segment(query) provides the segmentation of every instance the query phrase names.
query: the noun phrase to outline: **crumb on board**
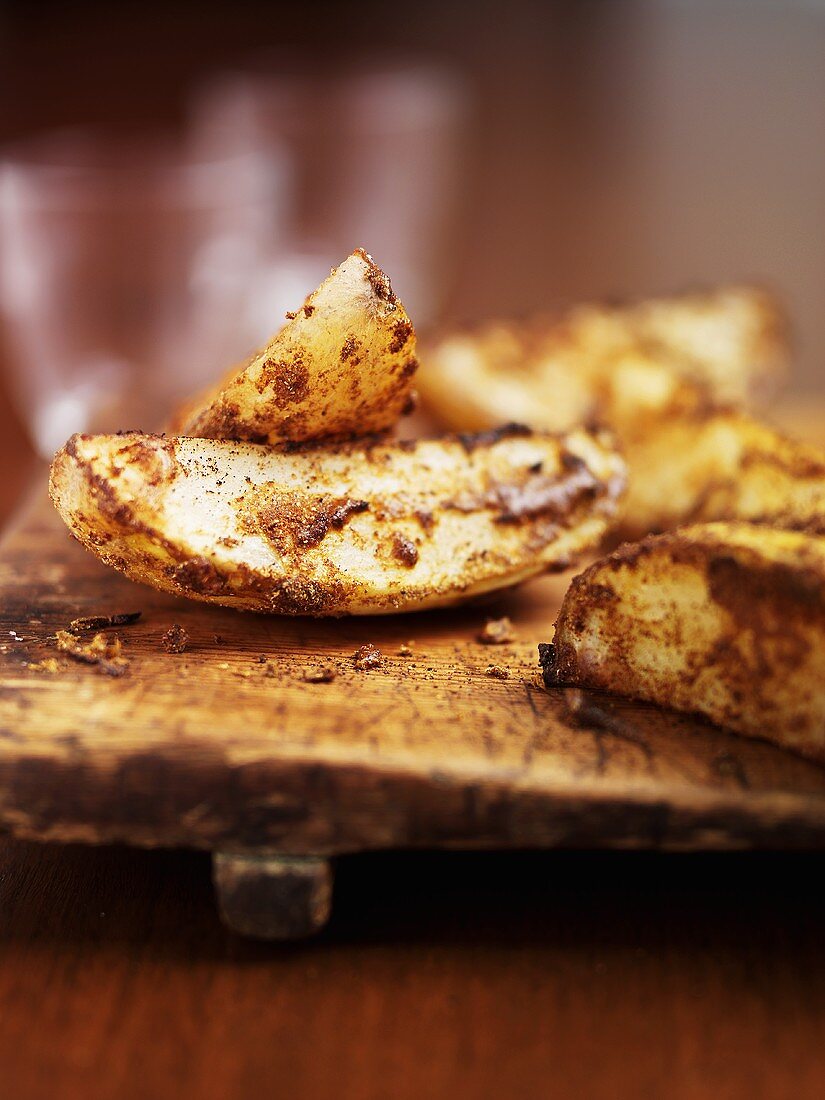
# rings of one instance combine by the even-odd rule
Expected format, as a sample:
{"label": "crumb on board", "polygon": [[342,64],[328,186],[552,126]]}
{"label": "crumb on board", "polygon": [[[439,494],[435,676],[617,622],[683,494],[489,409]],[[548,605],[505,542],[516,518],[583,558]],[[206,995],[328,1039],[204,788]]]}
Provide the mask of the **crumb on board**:
{"label": "crumb on board", "polygon": [[337,674],[335,669],[331,666],[322,666],[315,669],[309,669],[304,671],[301,678],[304,682],[311,683],[330,683],[335,679]]}
{"label": "crumb on board", "polygon": [[225,644],[225,640],[223,636],[219,634],[214,634],[214,643],[219,646]]}
{"label": "crumb on board", "polygon": [[79,662],[94,665],[107,674],[113,676],[121,676],[126,672],[129,662],[122,654],[122,644],[118,635],[108,637],[102,633],[96,633],[91,640],[83,641],[69,631],[58,630],[56,634],[56,644],[59,651]]}
{"label": "crumb on board", "polygon": [[516,641],[516,633],[510,618],[506,616],[498,619],[488,619],[476,636],[478,643],[489,645],[504,645]]}
{"label": "crumb on board", "polygon": [[414,656],[414,651],[412,647],[413,643],[410,642],[400,644],[398,651],[398,655],[405,658]]}
{"label": "crumb on board", "polygon": [[380,650],[371,643],[366,643],[358,648],[353,655],[354,662],[356,669],[364,671],[375,669],[380,667],[382,663],[382,655]]}
{"label": "crumb on board", "polygon": [[73,634],[85,633],[93,631],[97,632],[104,629],[134,624],[141,616],[141,611],[133,612],[117,613],[110,615],[104,615],[81,617],[72,620],[67,631]]}
{"label": "crumb on board", "polygon": [[486,667],[485,673],[488,677],[504,680],[509,678],[509,671],[505,668],[498,665],[491,664]]}
{"label": "crumb on board", "polygon": [[180,624],[175,623],[161,636],[161,646],[167,653],[178,654],[183,652],[187,649],[189,642],[189,637],[187,632]]}
{"label": "crumb on board", "polygon": [[58,672],[60,668],[58,660],[54,657],[47,657],[37,662],[29,662],[26,667],[33,671],[53,674]]}

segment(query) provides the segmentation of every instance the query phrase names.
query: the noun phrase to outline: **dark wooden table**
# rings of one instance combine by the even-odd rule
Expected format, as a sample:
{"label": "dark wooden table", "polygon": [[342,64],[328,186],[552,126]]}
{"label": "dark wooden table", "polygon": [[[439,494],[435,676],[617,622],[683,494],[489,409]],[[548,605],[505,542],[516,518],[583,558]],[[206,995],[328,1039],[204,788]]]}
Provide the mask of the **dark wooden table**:
{"label": "dark wooden table", "polygon": [[539,1097],[803,1098],[821,1096],[825,1070],[825,1002],[821,857],[814,855],[667,856],[650,854],[380,855],[341,861],[333,921],[319,939],[303,946],[265,946],[238,939],[223,930],[215,913],[206,856],[57,847],[5,842],[0,851],[0,1095],[18,1100],[288,1096],[305,1099]]}

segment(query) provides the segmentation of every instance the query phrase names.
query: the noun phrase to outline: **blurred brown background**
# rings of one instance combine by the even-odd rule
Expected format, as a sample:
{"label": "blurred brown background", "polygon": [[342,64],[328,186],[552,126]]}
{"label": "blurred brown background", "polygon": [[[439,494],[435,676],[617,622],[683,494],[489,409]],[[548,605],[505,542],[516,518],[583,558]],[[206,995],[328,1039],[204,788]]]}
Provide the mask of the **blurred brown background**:
{"label": "blurred brown background", "polygon": [[[825,249],[821,248],[825,217],[825,5],[810,2],[645,2],[638,0],[427,2],[396,6],[380,3],[291,5],[237,0],[231,3],[142,0],[115,4],[6,2],[0,6],[0,141],[5,142],[70,124],[96,124],[118,134],[181,121],[187,94],[198,81],[267,50],[314,61],[352,56],[438,62],[465,77],[471,102],[462,149],[460,201],[450,236],[450,284],[440,312],[446,321],[525,312],[560,300],[661,293],[698,283],[754,277],[775,286],[788,303],[795,324],[798,359],[795,387],[800,394],[819,387],[825,338]],[[27,440],[4,387],[0,393],[3,463],[25,464]],[[2,490],[6,509],[14,488]]]}

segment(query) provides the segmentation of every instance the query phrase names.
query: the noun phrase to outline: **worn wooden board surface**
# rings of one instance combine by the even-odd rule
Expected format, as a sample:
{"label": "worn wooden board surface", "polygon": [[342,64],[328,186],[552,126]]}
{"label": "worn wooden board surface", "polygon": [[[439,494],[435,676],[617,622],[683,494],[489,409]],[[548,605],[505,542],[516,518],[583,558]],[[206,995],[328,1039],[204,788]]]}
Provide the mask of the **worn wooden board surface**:
{"label": "worn wooden board surface", "polygon": [[[576,845],[698,847],[819,845],[825,838],[825,770],[769,745],[738,738],[698,721],[643,707],[589,696],[574,715],[569,696],[540,688],[535,645],[548,638],[566,578],[548,578],[485,605],[405,617],[327,621],[250,616],[180,601],[134,585],[107,569],[70,540],[42,494],[8,537],[0,559],[0,826],[24,837],[317,854],[397,846],[521,846]],[[56,672],[41,665],[56,654],[53,635],[77,616],[141,610],[141,621],[120,631],[131,666],[119,679],[60,655]],[[513,645],[486,647],[474,639],[486,616],[509,613],[519,634]],[[383,667],[365,673],[354,668],[352,652],[369,641],[384,653]],[[173,623],[182,624],[191,639],[184,654],[166,653],[160,638]],[[337,673],[330,683],[306,683],[303,676],[329,664]],[[485,674],[491,662],[509,671],[504,681]],[[403,643],[411,643],[413,657],[398,655]]]}

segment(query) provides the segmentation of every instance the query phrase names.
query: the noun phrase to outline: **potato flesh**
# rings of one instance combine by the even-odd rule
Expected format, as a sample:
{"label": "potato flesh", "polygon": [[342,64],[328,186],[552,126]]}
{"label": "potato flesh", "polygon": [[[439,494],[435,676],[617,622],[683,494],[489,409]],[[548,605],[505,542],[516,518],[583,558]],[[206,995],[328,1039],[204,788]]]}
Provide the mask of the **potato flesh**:
{"label": "potato flesh", "polygon": [[739,733],[770,740],[820,760],[825,760],[825,540],[802,533],[770,529],[743,523],[695,525],[624,547],[590,567],[570,585],[557,622],[553,649],[544,659],[547,685],[568,685],[608,691],[689,712],[697,712]]}
{"label": "potato flesh", "polygon": [[563,438],[515,429],[479,439],[423,440],[413,444],[344,446],[287,453],[249,444],[140,436],[75,436],[54,460],[51,483],[52,500],[75,536],[104,561],[139,581],[192,598],[253,610],[316,615],[371,614],[444,605],[519,582],[546,569],[564,567],[602,537],[623,486],[624,464],[607,439],[579,431]]}
{"label": "potato flesh", "polygon": [[349,256],[311,296],[266,347],[183,410],[172,426],[178,434],[208,438],[245,440],[275,444],[339,438],[381,432],[390,428],[413,404],[412,377],[417,367],[415,333],[403,306],[393,292],[388,278],[362,249]]}

